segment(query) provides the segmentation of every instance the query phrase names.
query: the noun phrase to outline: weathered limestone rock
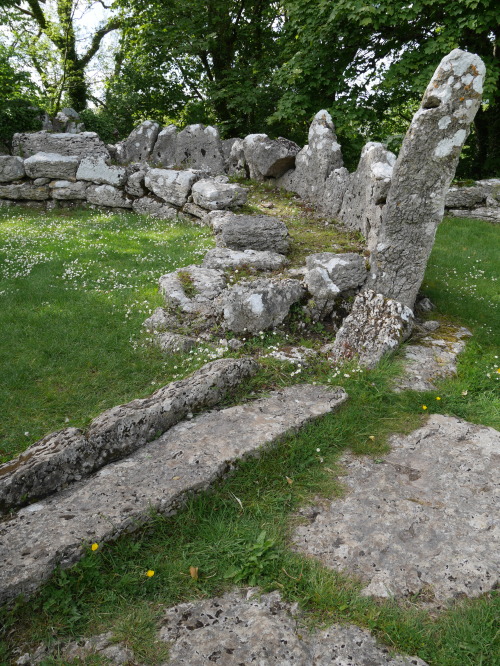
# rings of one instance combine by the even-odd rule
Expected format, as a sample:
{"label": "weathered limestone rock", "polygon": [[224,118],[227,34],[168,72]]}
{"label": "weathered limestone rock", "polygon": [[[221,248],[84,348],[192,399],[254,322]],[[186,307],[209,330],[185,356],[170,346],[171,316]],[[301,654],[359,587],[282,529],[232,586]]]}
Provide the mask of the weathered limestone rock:
{"label": "weathered limestone rock", "polygon": [[34,179],[39,178],[50,178],[71,179],[75,178],[79,162],[79,158],[75,156],[67,156],[51,153],[39,152],[24,160],[24,166],[27,176]]}
{"label": "weathered limestone rock", "polygon": [[259,278],[252,281],[241,281],[223,293],[221,297],[223,307],[224,323],[226,328],[234,332],[245,332],[256,333],[276,326],[282,323],[287,316],[292,305],[304,297],[305,291],[300,282],[293,279],[275,279]]}
{"label": "weathered limestone rock", "polygon": [[184,171],[179,171],[167,169],[149,169],[145,176],[145,186],[160,198],[167,202],[179,207],[183,206],[187,201],[188,196],[190,195],[193,184],[198,180],[198,175],[192,171],[188,170]]}
{"label": "weathered limestone rock", "polygon": [[295,158],[300,149],[298,145],[293,142],[281,137],[276,140],[272,140],[265,134],[251,134],[243,139],[243,150],[246,164],[248,166],[250,178],[257,180],[263,180],[269,177],[278,178],[295,165]]}
{"label": "weathered limestone rock", "polygon": [[367,275],[367,271],[364,257],[355,253],[341,253],[337,254],[326,252],[309,255],[306,258],[306,265],[309,272],[318,268],[325,270],[329,278],[336,287],[339,292],[356,288],[362,285],[366,279]]}
{"label": "weathered limestone rock", "polygon": [[56,132],[62,132],[74,134],[84,131],[84,124],[80,120],[80,115],[75,110],[70,107],[65,107],[58,112],[52,122],[49,119],[50,126],[47,124],[43,129],[51,129]]}
{"label": "weathered limestone rock", "polygon": [[227,215],[217,219],[217,224],[213,223],[213,227],[216,234],[216,246],[236,250],[242,250],[251,249],[259,251],[271,251],[286,255],[290,243],[288,231],[283,221],[278,218],[264,215]]}
{"label": "weathered limestone rock", "polygon": [[403,349],[404,363],[404,374],[395,380],[394,389],[397,393],[403,390],[428,391],[437,390],[434,381],[455,375],[457,370],[456,362],[458,356],[465,348],[465,339],[472,335],[468,329],[448,326],[445,338],[441,338],[437,332],[434,336],[427,335],[416,342],[408,345]]}
{"label": "weathered limestone rock", "polygon": [[156,219],[169,220],[175,219],[177,217],[178,213],[177,209],[172,206],[159,201],[151,197],[142,197],[132,202],[132,208],[135,213],[142,215],[148,215]]}
{"label": "weathered limestone rock", "polygon": [[159,281],[159,288],[165,299],[167,306],[175,308],[180,308],[182,312],[190,314],[213,314],[214,301],[226,287],[226,279],[222,271],[191,265],[162,276]]}
{"label": "weathered limestone rock", "polygon": [[256,372],[257,364],[249,359],[221,359],[208,364],[185,379],[165,386],[147,398],[118,406],[104,412],[91,423],[87,435],[74,428],[68,428],[51,434],[36,443],[15,459],[0,466],[0,507],[4,510],[24,503],[28,500],[49,495],[73,481],[82,479],[111,461],[125,457],[148,442],[152,441],[185,417],[187,413],[215,405],[225,393]]}
{"label": "weathered limestone rock", "polygon": [[294,541],[298,549],[321,559],[327,566],[361,576],[366,585],[363,594],[378,597],[419,595],[419,602],[437,605],[463,595],[476,597],[498,586],[500,565],[500,534],[495,523],[498,507],[495,492],[500,440],[500,433],[493,429],[471,424],[449,416],[432,415],[426,425],[405,437],[395,435],[391,440],[392,451],[380,461],[365,457],[345,456],[344,461],[347,473],[341,480],[349,488],[346,496],[331,503],[330,507],[317,507],[312,524],[295,530]]}
{"label": "weathered limestone rock", "polygon": [[79,180],[90,181],[97,184],[105,184],[120,187],[124,185],[127,178],[125,167],[109,166],[106,162],[104,157],[101,156],[85,157],[80,163],[75,177]]}
{"label": "weathered limestone rock", "polygon": [[413,324],[413,313],[407,306],[376,293],[371,290],[367,290],[357,295],[350,314],[344,321],[331,348],[331,356],[337,360],[358,358],[360,365],[370,368],[375,367],[382,357],[397,348],[399,344],[408,338],[411,332]]}
{"label": "weathered limestone rock", "polygon": [[207,210],[201,207],[196,204],[189,202],[182,207],[182,212],[192,216],[196,218],[202,225],[206,225],[205,220],[207,214]]}
{"label": "weathered limestone rock", "polygon": [[144,197],[146,194],[145,184],[144,181],[146,172],[143,170],[138,170],[128,175],[127,180],[125,187],[125,191],[129,194],[135,197]]}
{"label": "weathered limestone rock", "polygon": [[356,172],[351,175],[343,199],[339,219],[349,228],[361,231],[367,241],[368,249],[374,250],[377,241],[383,210],[391,182],[392,173],[396,158],[394,154],[386,149],[382,143],[369,142],[363,148]]}
{"label": "weathered limestone rock", "polygon": [[326,181],[321,201],[317,204],[320,210],[333,217],[338,218],[343,200],[352,176],[346,168],[342,167],[331,172]]}
{"label": "weathered limestone rock", "polygon": [[194,338],[184,335],[169,332],[165,332],[155,335],[154,342],[163,352],[168,353],[185,352],[189,351],[198,345],[198,341]]}
{"label": "weathered limestone rock", "polygon": [[436,228],[443,216],[446,192],[454,175],[460,152],[480,103],[485,71],[485,67],[479,56],[455,49],[441,61],[424,95],[420,108],[415,115],[405,138],[393,171],[393,176],[382,218],[377,244],[371,259],[372,273],[367,284],[369,288],[412,308],[421,283],[434,240]]}
{"label": "weathered limestone rock", "polygon": [[116,159],[118,163],[124,165],[133,162],[144,162],[149,159],[157,139],[160,127],[159,124],[153,121],[147,120],[138,125],[125,140],[116,145]]}
{"label": "weathered limestone rock", "polygon": [[226,170],[229,175],[237,175],[247,177],[249,176],[249,171],[247,174],[247,166],[245,158],[243,139],[237,138],[232,143],[226,165]]}
{"label": "weathered limestone rock", "polygon": [[161,639],[171,644],[169,666],[204,666],[213,662],[226,666],[239,666],[243,664],[311,666],[369,666],[425,666],[425,662],[415,657],[407,657],[391,654],[387,648],[378,644],[368,631],[352,625],[334,625],[324,630],[312,633],[301,623],[301,615],[296,604],[291,604],[283,601],[278,591],[258,596],[259,589],[235,590],[217,598],[179,604],[166,611],[160,632]]}
{"label": "weathered limestone rock", "polygon": [[50,194],[48,186],[37,186],[29,182],[24,182],[22,183],[13,183],[4,185],[0,185],[0,199],[24,200],[31,201],[42,201],[48,199]]}
{"label": "weathered limestone rock", "polygon": [[175,125],[171,124],[161,130],[158,135],[149,159],[152,164],[158,167],[167,167],[171,168],[176,166],[177,132],[177,128]]}
{"label": "weathered limestone rock", "polygon": [[0,183],[11,182],[23,178],[25,174],[24,163],[23,159],[19,157],[7,155],[0,155]]}
{"label": "weathered limestone rock", "polygon": [[50,182],[50,193],[53,199],[60,200],[85,200],[87,197],[86,193],[87,189],[87,183],[83,182],[72,182],[64,180],[59,180]]}
{"label": "weathered limestone rock", "polygon": [[217,269],[221,270],[247,268],[263,271],[272,271],[282,269],[288,262],[285,256],[276,252],[251,250],[239,251],[222,248],[215,248],[208,251],[203,260],[203,266],[207,268]]}
{"label": "weathered limestone rock", "polygon": [[247,189],[240,186],[241,185],[218,182],[212,179],[203,179],[197,181],[192,188],[192,195],[194,203],[203,208],[209,210],[231,209],[245,204],[247,200]]}
{"label": "weathered limestone rock", "polygon": [[220,136],[217,128],[200,124],[196,124],[188,126],[177,134],[175,161],[175,166],[184,168],[188,167],[205,170],[209,173],[214,174],[220,174],[224,172],[224,158]]}
{"label": "weathered limestone rock", "polygon": [[12,153],[21,157],[29,157],[40,152],[53,153],[65,156],[76,156],[80,158],[99,155],[109,158],[109,153],[105,145],[95,132],[83,132],[75,134],[63,133],[52,133],[44,131],[39,132],[29,133],[14,134],[12,142]]}
{"label": "weathered limestone rock", "polygon": [[147,331],[154,331],[159,332],[168,330],[172,322],[171,318],[169,314],[164,308],[158,307],[154,311],[143,323],[143,325]]}
{"label": "weathered limestone rock", "polygon": [[100,206],[127,208],[132,208],[132,201],[127,197],[123,191],[110,185],[90,185],[87,189],[86,196],[89,203]]}
{"label": "weathered limestone rock", "polygon": [[449,210],[448,212],[451,216],[458,217],[477,219],[493,222],[500,222],[500,207],[481,207],[468,210],[461,209]]}
{"label": "weathered limestone rock", "polygon": [[[338,408],[348,398],[343,390],[310,385],[298,385],[274,392],[269,397],[220,411],[204,414],[177,425],[158,439],[120,461],[110,464],[85,481],[77,482],[60,494],[22,509],[14,516],[0,524],[0,535],[3,545],[0,555],[0,605],[20,594],[31,594],[46,580],[56,566],[68,567],[79,559],[85,551],[85,543],[102,543],[117,537],[121,533],[134,530],[150,520],[153,510],[169,515],[176,511],[189,493],[206,489],[217,479],[227,474],[234,462],[250,455],[258,455],[261,448],[294,431],[308,421]],[[108,430],[112,442],[119,433],[127,438],[131,431],[125,425],[125,413],[110,410],[108,418],[114,422],[116,430]],[[92,429],[99,427],[102,443],[107,451],[106,423],[99,418]],[[210,394],[220,392],[218,384],[214,381]],[[151,425],[150,434],[154,437],[156,427]],[[241,378],[241,369],[234,373]],[[247,360],[248,367],[254,362]]]}
{"label": "weathered limestone rock", "polygon": [[489,194],[488,188],[486,188],[475,185],[476,186],[464,187],[451,187],[446,194],[445,203],[446,208],[462,208],[467,209],[475,207],[485,203],[486,199]]}

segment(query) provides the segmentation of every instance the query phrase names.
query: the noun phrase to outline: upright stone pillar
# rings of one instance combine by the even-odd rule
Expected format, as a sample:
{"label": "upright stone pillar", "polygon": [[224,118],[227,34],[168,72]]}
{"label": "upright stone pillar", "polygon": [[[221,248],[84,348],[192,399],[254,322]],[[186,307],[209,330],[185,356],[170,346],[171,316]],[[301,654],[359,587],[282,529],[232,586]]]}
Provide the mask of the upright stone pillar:
{"label": "upright stone pillar", "polygon": [[371,274],[367,282],[367,288],[412,308],[422,281],[434,240],[436,229],[443,217],[445,197],[456,169],[462,147],[470,130],[470,126],[480,105],[485,69],[483,62],[477,55],[455,49],[442,60],[425,92],[420,108],[415,115],[405,138],[393,171],[392,181],[383,214],[376,246],[371,257]]}

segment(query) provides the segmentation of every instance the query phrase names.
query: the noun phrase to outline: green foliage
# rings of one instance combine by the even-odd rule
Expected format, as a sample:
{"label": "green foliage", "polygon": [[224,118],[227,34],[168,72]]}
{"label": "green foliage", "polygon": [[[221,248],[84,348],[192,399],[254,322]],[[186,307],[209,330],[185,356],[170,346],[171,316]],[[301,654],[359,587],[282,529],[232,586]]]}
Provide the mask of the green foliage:
{"label": "green foliage", "polygon": [[96,109],[87,108],[80,112],[80,117],[84,124],[86,131],[96,132],[105,143],[113,144],[127,136],[132,128],[127,127],[123,132],[119,132],[117,120],[108,110],[102,108]]}
{"label": "green foliage", "polygon": [[266,537],[266,531],[262,530],[254,543],[249,546],[238,564],[232,567],[225,573],[224,578],[232,580],[235,584],[244,583],[254,586],[265,576],[273,562],[278,559],[279,555],[275,549],[275,541]]}

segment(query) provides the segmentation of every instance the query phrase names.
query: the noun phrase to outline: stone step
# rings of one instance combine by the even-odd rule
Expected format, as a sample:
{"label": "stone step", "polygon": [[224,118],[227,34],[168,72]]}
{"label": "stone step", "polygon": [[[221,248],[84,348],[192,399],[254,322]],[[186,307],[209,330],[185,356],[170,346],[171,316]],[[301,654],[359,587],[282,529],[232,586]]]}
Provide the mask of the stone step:
{"label": "stone step", "polygon": [[274,392],[268,397],[234,407],[204,414],[178,424],[158,439],[125,458],[102,468],[93,476],[47,499],[26,507],[0,525],[0,605],[16,595],[33,593],[50,575],[56,566],[69,567],[82,557],[88,545],[94,542],[101,544],[126,532],[134,530],[151,519],[151,509],[170,516],[180,507],[188,494],[208,488],[214,481],[228,473],[237,461],[251,455],[257,455],[261,448],[296,430],[306,422],[334,410],[347,400],[347,395],[341,388],[307,385],[298,385]]}

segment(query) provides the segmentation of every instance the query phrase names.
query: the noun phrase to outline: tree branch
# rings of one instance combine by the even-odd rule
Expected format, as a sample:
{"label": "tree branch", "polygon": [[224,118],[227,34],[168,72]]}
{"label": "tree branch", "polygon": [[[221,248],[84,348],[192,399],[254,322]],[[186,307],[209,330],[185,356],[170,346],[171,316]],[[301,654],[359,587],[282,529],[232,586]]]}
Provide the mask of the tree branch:
{"label": "tree branch", "polygon": [[86,54],[79,59],[79,64],[85,68],[97,52],[104,37],[111,32],[122,27],[122,22],[120,18],[116,17],[110,19],[106,25],[96,31],[94,35],[90,46]]}

